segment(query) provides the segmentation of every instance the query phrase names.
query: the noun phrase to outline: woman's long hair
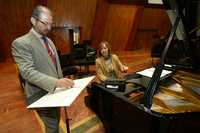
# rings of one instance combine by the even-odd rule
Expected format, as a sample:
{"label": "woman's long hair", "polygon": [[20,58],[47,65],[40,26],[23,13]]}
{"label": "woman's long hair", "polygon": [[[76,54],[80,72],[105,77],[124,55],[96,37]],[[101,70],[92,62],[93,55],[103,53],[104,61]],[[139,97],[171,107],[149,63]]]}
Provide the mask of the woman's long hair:
{"label": "woman's long hair", "polygon": [[110,57],[111,53],[111,48],[108,42],[107,41],[103,41],[99,44],[98,48],[97,53],[98,51],[98,56],[101,57],[102,56],[101,52],[103,45],[104,43],[105,45],[108,49],[108,54]]}

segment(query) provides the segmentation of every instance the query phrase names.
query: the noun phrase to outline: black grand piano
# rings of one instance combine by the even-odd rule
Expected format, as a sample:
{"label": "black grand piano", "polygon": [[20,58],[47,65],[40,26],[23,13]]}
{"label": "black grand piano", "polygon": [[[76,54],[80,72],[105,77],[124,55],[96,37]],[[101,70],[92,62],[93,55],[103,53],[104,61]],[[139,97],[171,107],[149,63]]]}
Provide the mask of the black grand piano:
{"label": "black grand piano", "polygon": [[[190,45],[193,43],[191,38],[194,38],[194,35],[189,34],[188,23],[185,18],[187,13],[186,7],[191,0],[162,0],[167,9],[173,10],[176,18],[172,24],[172,28],[160,57],[160,63],[156,66],[153,74],[151,78],[148,78],[134,73],[130,83],[129,79],[125,81],[126,85],[125,89],[108,89],[106,84],[93,83],[89,92],[91,96],[90,106],[96,113],[102,121],[107,132],[114,133],[198,133],[200,128],[200,76],[198,60],[193,52],[198,50],[194,48]],[[178,63],[178,59],[175,60],[176,64],[171,64],[171,67],[166,67],[168,50],[174,39],[174,38],[178,38],[176,32],[180,24],[182,25],[181,32],[182,30],[182,43],[189,48],[189,52],[187,55],[187,59],[185,65],[184,62]],[[161,79],[161,75],[164,69],[172,71],[173,74],[165,78]],[[122,81],[112,81],[115,82],[121,84]],[[195,55],[199,55],[198,51]]]}

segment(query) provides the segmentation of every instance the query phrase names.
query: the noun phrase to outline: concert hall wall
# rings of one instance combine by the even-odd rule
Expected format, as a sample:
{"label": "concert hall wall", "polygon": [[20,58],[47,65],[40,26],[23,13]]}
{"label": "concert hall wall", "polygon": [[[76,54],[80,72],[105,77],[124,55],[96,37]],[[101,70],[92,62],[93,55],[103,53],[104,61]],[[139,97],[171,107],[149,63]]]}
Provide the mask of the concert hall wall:
{"label": "concert hall wall", "polygon": [[[30,21],[30,16],[33,9],[36,5],[40,4],[45,5],[51,9],[53,13],[54,17],[54,26],[80,26],[80,42],[83,42],[83,40],[91,40],[92,44],[90,45],[96,49],[98,45],[102,40],[106,40],[110,42],[111,46],[114,51],[120,51],[131,50],[131,51],[143,49],[148,51],[152,46],[152,37],[155,34],[159,34],[164,35],[169,31],[170,25],[164,9],[148,8],[148,9],[141,5],[116,4],[110,3],[106,0],[61,0],[57,1],[53,0],[21,0],[17,1],[9,0],[5,1],[1,0],[0,3],[0,12],[1,18],[0,25],[0,41],[1,45],[0,50],[0,58],[5,60],[11,58],[11,43],[13,39],[21,35],[27,33],[31,26]],[[65,30],[61,30],[59,31],[53,31],[50,35],[56,46],[63,53],[69,53],[70,51],[69,31]]]}

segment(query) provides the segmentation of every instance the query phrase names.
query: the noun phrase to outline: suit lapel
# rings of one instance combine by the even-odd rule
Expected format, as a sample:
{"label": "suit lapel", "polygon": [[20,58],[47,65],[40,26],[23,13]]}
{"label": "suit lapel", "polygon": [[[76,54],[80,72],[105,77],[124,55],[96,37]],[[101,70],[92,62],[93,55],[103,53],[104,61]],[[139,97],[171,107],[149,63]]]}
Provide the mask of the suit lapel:
{"label": "suit lapel", "polygon": [[31,32],[29,32],[29,35],[33,45],[34,45],[34,47],[38,49],[38,57],[40,55],[47,58],[46,59],[46,60],[54,72],[57,74],[57,72],[56,68],[51,59],[50,57],[49,59],[49,55],[48,52],[41,42],[38,37],[37,37]]}

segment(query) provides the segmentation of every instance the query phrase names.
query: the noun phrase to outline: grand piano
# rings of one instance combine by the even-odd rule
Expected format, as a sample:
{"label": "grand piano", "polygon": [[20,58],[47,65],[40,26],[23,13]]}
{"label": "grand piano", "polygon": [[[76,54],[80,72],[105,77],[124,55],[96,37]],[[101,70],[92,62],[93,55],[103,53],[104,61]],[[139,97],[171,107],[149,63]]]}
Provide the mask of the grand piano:
{"label": "grand piano", "polygon": [[[163,3],[169,11],[170,9],[175,11],[175,19],[172,23],[172,28],[169,36],[166,42],[165,47],[160,56],[160,63],[155,66],[154,72],[151,78],[137,74],[133,74],[125,81],[114,81],[109,83],[114,83],[115,85],[120,84],[118,87],[122,87],[122,82],[126,84],[124,89],[120,88],[116,89],[110,89],[107,87],[108,83],[102,84],[93,83],[89,92],[91,95],[90,106],[96,113],[102,121],[107,132],[112,133],[183,133],[194,133],[199,132],[200,124],[200,75],[198,63],[198,59],[194,57],[192,46],[191,35],[186,27],[187,23],[185,20],[185,8],[188,1],[176,0],[163,0]],[[171,64],[170,67],[166,67],[167,59],[167,55],[170,45],[173,45],[174,38],[178,36],[176,32],[180,24],[182,25],[180,30],[182,31],[181,39],[185,46],[187,45],[190,50],[186,62],[177,63],[179,62],[176,58],[176,64]],[[173,72],[164,78],[161,78],[161,75],[164,70],[169,70]]]}

